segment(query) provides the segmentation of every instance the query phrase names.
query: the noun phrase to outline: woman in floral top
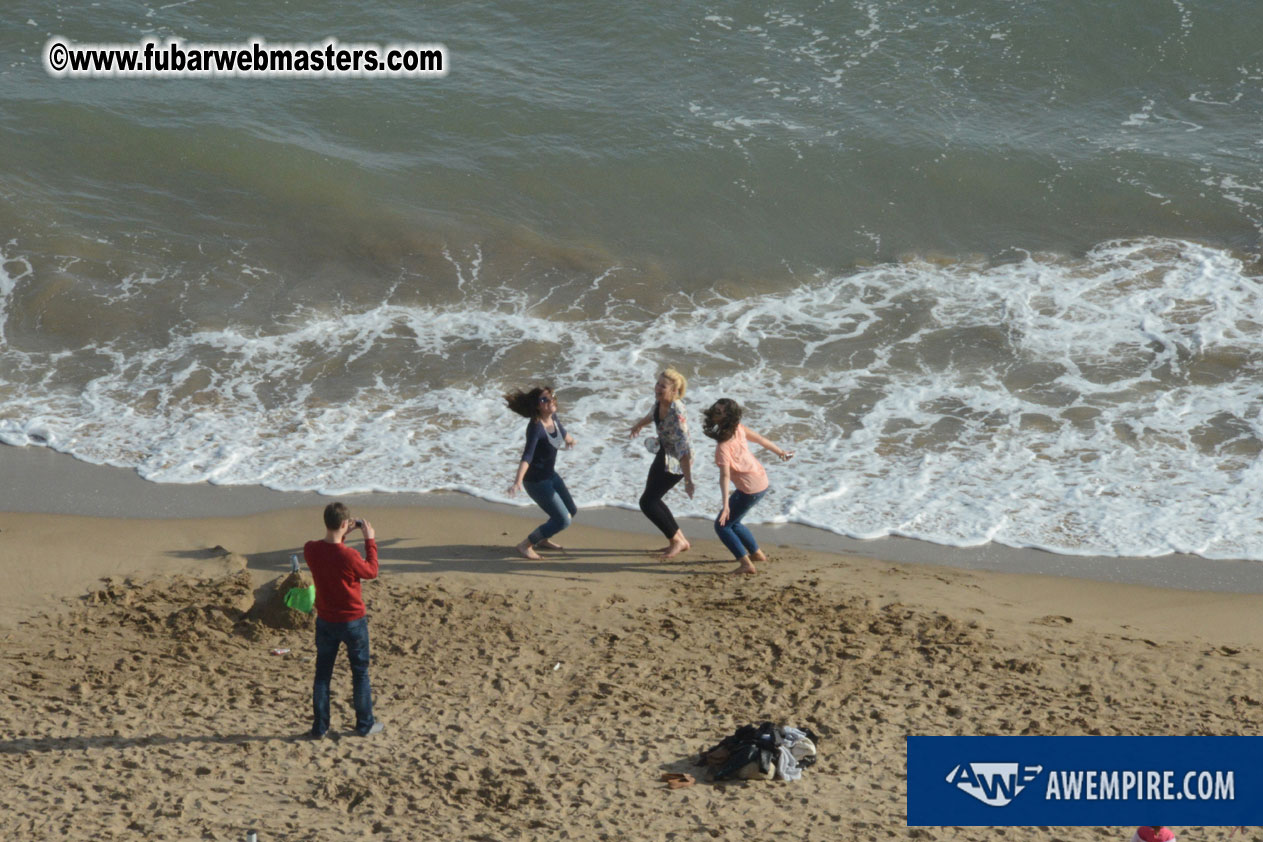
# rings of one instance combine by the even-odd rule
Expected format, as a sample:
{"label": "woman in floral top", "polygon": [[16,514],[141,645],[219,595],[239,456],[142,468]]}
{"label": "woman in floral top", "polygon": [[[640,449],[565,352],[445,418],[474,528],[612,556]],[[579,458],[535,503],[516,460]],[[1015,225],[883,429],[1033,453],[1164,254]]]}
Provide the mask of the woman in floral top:
{"label": "woman in floral top", "polygon": [[629,434],[634,437],[651,422],[656,426],[658,446],[639,504],[642,511],[669,540],[669,544],[658,551],[663,559],[671,558],[689,549],[690,545],[662,498],[683,478],[688,497],[693,498],[694,484],[691,476],[692,454],[685,409],[681,400],[686,390],[686,379],[671,367],[661,373],[655,385],[655,404],[649,413],[633,425]]}

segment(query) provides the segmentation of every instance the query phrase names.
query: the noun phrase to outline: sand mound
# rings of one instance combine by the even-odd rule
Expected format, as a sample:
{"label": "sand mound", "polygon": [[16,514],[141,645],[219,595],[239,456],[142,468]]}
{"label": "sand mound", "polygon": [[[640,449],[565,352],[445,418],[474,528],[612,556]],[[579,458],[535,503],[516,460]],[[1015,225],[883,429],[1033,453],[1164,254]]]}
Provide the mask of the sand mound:
{"label": "sand mound", "polygon": [[272,581],[260,589],[254,614],[263,624],[273,629],[309,629],[314,626],[315,615],[294,610],[286,605],[285,598],[292,588],[306,588],[312,584],[310,576],[302,571],[296,571]]}
{"label": "sand mound", "polygon": [[143,582],[114,578],[106,580],[104,587],[89,594],[85,601],[121,624],[134,626],[143,631],[156,634],[164,630],[175,639],[189,640],[215,634],[226,635],[237,633],[254,607],[255,599],[251,576],[243,569],[215,579],[165,578]]}
{"label": "sand mound", "polygon": [[83,598],[88,605],[101,608],[117,622],[154,634],[164,630],[172,640],[189,641],[215,636],[242,636],[248,639],[260,639],[259,625],[281,630],[308,629],[314,625],[314,616],[290,609],[285,603],[285,596],[292,587],[308,587],[311,583],[310,577],[301,571],[276,578],[256,590],[242,557],[222,551],[221,555],[229,572],[213,578],[167,577],[142,582],[115,577],[105,580],[104,586]]}

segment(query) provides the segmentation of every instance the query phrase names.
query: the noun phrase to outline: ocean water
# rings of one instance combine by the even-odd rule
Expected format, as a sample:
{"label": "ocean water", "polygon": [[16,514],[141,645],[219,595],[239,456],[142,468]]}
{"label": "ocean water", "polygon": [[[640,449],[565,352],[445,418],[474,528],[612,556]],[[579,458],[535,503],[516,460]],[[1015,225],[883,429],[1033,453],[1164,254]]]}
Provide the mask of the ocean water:
{"label": "ocean water", "polygon": [[[558,460],[579,505],[635,506],[651,456],[626,431],[649,408],[656,371],[670,364],[685,372],[699,458],[697,498],[669,497],[678,514],[713,515],[719,494],[699,413],[718,396],[742,402],[749,426],[798,451],[791,464],[767,460],[774,489],[753,520],[798,522],[861,538],[899,534],[962,547],[993,541],[1072,554],[1157,555],[1173,551],[1263,561],[1263,285],[1263,22],[1252,0],[1028,4],[989,0],[643,4],[617,7],[496,0],[422,8],[407,2],[244,4],[238,0],[14,2],[0,22],[0,441],[135,469],[151,482],[245,484],[336,493],[452,489],[503,501],[520,452],[524,423],[499,398],[510,387],[552,383],[578,447]],[[449,49],[445,78],[373,80],[54,80],[41,67],[42,46],[53,34],[83,43],[178,37],[188,42],[439,42]]]}

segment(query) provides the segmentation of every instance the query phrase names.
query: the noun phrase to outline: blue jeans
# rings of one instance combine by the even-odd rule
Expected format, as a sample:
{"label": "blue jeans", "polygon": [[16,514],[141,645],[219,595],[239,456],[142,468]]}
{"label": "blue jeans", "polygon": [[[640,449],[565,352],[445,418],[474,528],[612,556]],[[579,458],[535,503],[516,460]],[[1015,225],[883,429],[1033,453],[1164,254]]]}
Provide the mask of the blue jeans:
{"label": "blue jeans", "polygon": [[315,629],[316,667],[313,689],[313,736],[322,736],[327,732],[330,722],[330,687],[334,666],[340,645],[345,643],[352,674],[354,707],[356,714],[356,732],[365,736],[375,722],[372,711],[372,696],[368,670],[370,657],[369,637],[366,617],[345,623],[327,622],[317,617]]}
{"label": "blue jeans", "polygon": [[717,516],[714,526],[716,534],[737,560],[757,552],[759,547],[749,529],[740,521],[759,500],[767,493],[769,488],[754,494],[748,494],[739,490],[732,490],[728,501],[729,515],[727,522],[721,525]]}
{"label": "blue jeans", "polygon": [[549,517],[548,521],[537,528],[528,537],[528,541],[533,545],[545,540],[567,528],[570,524],[572,516],[577,513],[577,509],[560,475],[555,474],[548,479],[537,481],[524,481],[523,487],[532,500],[537,503]]}

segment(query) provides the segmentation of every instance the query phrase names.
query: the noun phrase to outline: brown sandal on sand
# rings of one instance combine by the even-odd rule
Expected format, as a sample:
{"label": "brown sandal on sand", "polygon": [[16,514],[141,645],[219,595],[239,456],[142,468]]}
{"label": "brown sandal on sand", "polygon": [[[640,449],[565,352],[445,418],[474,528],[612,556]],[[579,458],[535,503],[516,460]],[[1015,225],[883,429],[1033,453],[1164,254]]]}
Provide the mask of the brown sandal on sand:
{"label": "brown sandal on sand", "polygon": [[672,790],[682,788],[693,786],[695,783],[695,777],[686,773],[676,773],[664,772],[661,776],[661,780],[667,782],[667,788]]}

